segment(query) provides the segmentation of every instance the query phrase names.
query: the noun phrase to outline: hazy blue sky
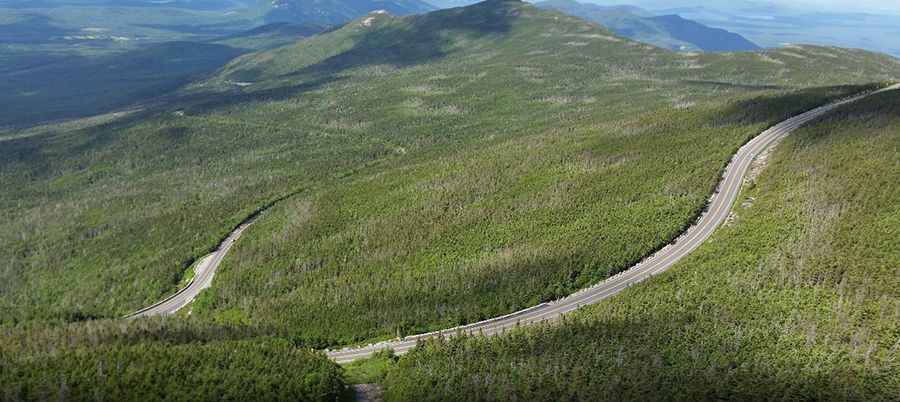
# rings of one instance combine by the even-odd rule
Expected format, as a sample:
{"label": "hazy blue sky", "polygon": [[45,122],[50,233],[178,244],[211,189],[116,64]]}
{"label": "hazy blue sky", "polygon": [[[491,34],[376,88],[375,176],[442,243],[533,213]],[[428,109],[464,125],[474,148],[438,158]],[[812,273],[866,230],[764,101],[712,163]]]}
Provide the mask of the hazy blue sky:
{"label": "hazy blue sky", "polygon": [[895,13],[900,13],[900,0],[805,0],[801,1],[778,1],[778,3],[788,4],[793,3],[801,3],[814,6],[816,5],[825,6],[830,8],[851,10],[872,11],[891,11]]}
{"label": "hazy blue sky", "polygon": [[734,9],[746,4],[772,4],[792,8],[801,8],[807,11],[845,11],[879,13],[884,12],[895,14],[900,14],[900,0],[578,0],[584,2],[593,2],[603,4],[631,4],[656,9],[687,6],[708,6],[720,9]]}

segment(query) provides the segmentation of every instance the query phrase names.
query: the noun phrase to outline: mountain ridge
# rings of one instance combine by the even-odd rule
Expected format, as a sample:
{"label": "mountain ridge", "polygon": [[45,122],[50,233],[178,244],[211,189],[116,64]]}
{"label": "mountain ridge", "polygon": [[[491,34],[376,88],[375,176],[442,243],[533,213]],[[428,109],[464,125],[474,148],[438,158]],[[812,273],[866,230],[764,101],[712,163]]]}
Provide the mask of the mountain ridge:
{"label": "mountain ridge", "polygon": [[588,3],[581,3],[574,0],[548,0],[534,4],[538,7],[556,10],[593,21],[605,26],[620,35],[654,45],[676,51],[698,51],[719,52],[760,50],[759,46],[738,34],[721,29],[713,28],[677,15],[657,15],[635,6],[604,6]]}

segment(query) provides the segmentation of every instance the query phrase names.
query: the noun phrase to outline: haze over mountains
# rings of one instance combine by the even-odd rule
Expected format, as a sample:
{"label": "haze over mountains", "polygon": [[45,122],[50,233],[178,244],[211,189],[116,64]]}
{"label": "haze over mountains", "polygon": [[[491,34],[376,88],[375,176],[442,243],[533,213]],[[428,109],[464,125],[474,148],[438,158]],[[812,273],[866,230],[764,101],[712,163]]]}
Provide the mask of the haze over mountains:
{"label": "haze over mountains", "polygon": [[536,3],[538,7],[557,10],[596,22],[623,36],[673,50],[680,51],[747,51],[756,50],[760,47],[737,34],[720,29],[711,28],[683,18],[675,14],[655,16],[649,11],[633,6],[610,6],[606,7],[588,3],[580,3],[573,0],[550,0]]}
{"label": "haze over mountains", "polygon": [[681,0],[674,1],[662,0],[592,0],[597,5],[634,5],[650,10],[656,14],[676,14],[712,27],[721,28],[743,35],[753,42],[765,47],[776,47],[792,43],[806,43],[867,49],[900,56],[900,2],[878,0],[869,2],[839,1],[826,2],[816,1],[778,1],[756,0],[726,1],[721,0],[705,1]]}

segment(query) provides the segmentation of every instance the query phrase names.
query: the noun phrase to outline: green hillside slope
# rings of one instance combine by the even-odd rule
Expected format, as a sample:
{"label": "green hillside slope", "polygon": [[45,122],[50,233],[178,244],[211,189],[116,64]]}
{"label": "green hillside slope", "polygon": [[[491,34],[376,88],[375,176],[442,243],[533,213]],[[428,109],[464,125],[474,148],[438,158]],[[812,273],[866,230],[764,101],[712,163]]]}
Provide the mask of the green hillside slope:
{"label": "green hillside slope", "polygon": [[862,88],[830,86],[881,81],[900,75],[900,64],[893,58],[862,52],[808,47],[762,53],[690,55],[672,53],[615,36],[594,24],[513,1],[494,1],[407,18],[374,13],[331,32],[278,49],[243,56],[167,104],[98,127],[8,140],[0,148],[0,208],[4,230],[0,234],[0,320],[8,324],[39,320],[66,322],[100,317],[115,318],[160,299],[174,290],[186,269],[246,217],[272,201],[282,199],[246,232],[224,263],[212,287],[192,307],[191,320],[244,325],[266,333],[290,336],[298,344],[325,346],[393,336],[472,321],[558,297],[617,272],[672,239],[700,211],[730,155],[742,143],[775,121]]}
{"label": "green hillside slope", "polygon": [[404,357],[387,378],[389,400],[824,400],[890,401],[900,395],[900,292],[900,220],[900,196],[896,191],[897,170],[900,165],[900,95],[888,92],[843,109],[785,139],[768,159],[768,167],[745,188],[731,221],[695,253],[664,274],[554,325],[520,330],[497,339],[473,338],[433,343]]}

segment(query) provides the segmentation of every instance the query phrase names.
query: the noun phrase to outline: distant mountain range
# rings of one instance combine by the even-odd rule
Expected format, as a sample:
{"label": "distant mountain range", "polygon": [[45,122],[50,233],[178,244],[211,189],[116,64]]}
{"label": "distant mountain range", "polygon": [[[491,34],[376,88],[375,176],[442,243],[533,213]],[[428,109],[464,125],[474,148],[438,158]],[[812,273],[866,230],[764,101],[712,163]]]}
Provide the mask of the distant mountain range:
{"label": "distant mountain range", "polygon": [[635,6],[604,6],[582,3],[571,0],[550,0],[534,4],[541,8],[555,10],[596,22],[622,36],[676,51],[696,51],[719,52],[759,50],[759,46],[738,34],[721,29],[710,27],[674,14],[656,16],[651,12]]}
{"label": "distant mountain range", "polygon": [[[859,8],[847,3],[838,8],[833,2],[824,2],[817,5],[811,1],[804,2],[757,0],[588,0],[593,4],[608,6],[626,4],[648,10],[654,15],[676,14],[699,23],[737,33],[763,47],[779,47],[788,44],[812,44],[866,49],[900,56],[900,9],[897,2],[881,1],[882,13],[872,6],[864,8],[865,2],[859,2]],[[859,12],[866,8],[869,12]]]}
{"label": "distant mountain range", "polygon": [[843,13],[785,9],[780,8],[737,11],[703,6],[660,9],[658,13],[673,13],[709,25],[737,32],[765,47],[777,47],[789,44],[808,43],[831,46],[858,48],[882,52],[900,56],[900,15],[892,14]]}
{"label": "distant mountain range", "polygon": [[267,11],[264,18],[266,22],[299,22],[338,25],[376,10],[384,10],[394,15],[404,15],[421,13],[436,10],[435,6],[420,0],[284,0],[265,0],[269,3],[263,6]]}

